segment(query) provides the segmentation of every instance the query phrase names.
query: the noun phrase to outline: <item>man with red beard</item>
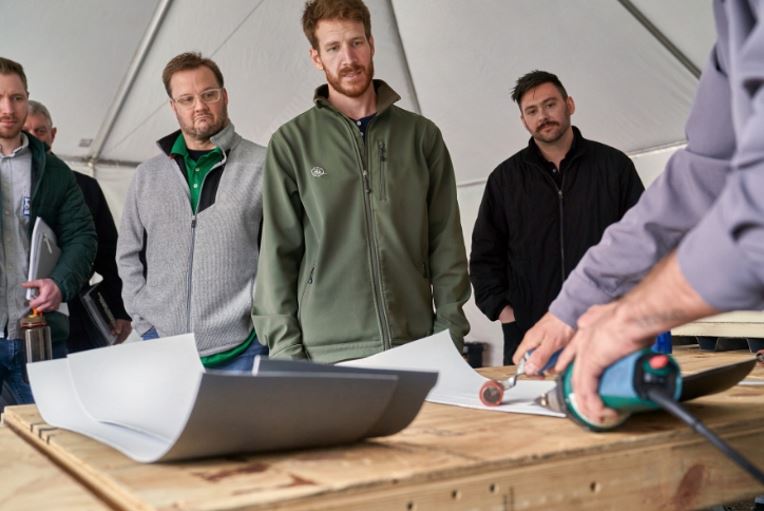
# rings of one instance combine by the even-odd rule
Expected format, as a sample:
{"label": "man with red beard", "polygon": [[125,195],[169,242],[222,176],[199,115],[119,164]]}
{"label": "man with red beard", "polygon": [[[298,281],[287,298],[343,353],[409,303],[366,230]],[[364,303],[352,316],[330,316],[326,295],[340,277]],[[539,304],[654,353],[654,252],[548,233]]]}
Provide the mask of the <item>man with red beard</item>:
{"label": "man with red beard", "polygon": [[262,205],[262,172],[266,149],[243,138],[236,132],[227,112],[228,96],[222,73],[215,62],[196,53],[181,53],[169,61],[163,72],[163,82],[180,129],[157,141],[161,153],[137,167],[126,198],[117,248],[118,271],[123,283],[123,300],[136,332],[145,340],[193,332],[203,366],[217,370],[250,372],[255,356],[267,353],[267,349],[259,343],[250,318],[252,291],[256,274]]}
{"label": "man with red beard", "polygon": [[511,98],[519,105],[521,121],[531,135],[528,146],[499,165],[489,176],[473,233],[470,272],[478,307],[492,321],[501,321],[504,338],[504,364],[508,365],[525,332],[545,313],[565,280],[589,247],[597,244],[607,226],[619,220],[638,199],[644,189],[632,162],[624,153],[606,145],[585,139],[570,122],[576,106],[556,75],[542,71],[533,71],[519,78]]}
{"label": "man with red beard", "polygon": [[394,105],[400,98],[385,82],[373,79],[374,44],[368,8],[359,0],[316,0],[307,2],[303,16],[303,29],[311,45],[310,54],[314,66],[325,74],[327,83],[316,90],[314,107],[282,126],[273,136],[269,144],[264,181],[264,219],[261,260],[252,315],[259,337],[267,342],[274,358],[306,358],[329,363],[364,357],[446,329],[459,348],[469,327],[461,308],[470,295],[465,252],[451,160],[438,128],[429,120]]}

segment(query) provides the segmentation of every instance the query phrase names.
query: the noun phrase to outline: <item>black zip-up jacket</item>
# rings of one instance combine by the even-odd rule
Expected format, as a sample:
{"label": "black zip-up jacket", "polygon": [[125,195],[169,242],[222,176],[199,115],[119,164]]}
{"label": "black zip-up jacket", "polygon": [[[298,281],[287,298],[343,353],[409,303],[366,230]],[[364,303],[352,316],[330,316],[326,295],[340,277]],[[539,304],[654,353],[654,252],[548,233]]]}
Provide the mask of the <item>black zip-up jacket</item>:
{"label": "black zip-up jacket", "polygon": [[560,175],[554,176],[554,165],[544,159],[532,138],[528,146],[499,165],[489,176],[473,232],[470,271],[477,307],[494,322],[506,304],[513,307],[518,327],[525,332],[543,316],[561,288],[563,282],[589,248],[597,243],[608,226],[619,220],[630,207],[636,203],[644,188],[629,157],[617,149],[583,138],[579,130],[574,127],[574,143],[560,166]]}
{"label": "black zip-up jacket", "polygon": [[[101,188],[96,179],[78,172],[73,173],[93,219],[98,239],[98,246],[92,269],[103,277],[99,290],[116,319],[131,320],[124,308],[121,296],[122,282],[118,275],[116,261],[117,230],[108,204]],[[79,297],[69,302],[70,329],[67,344],[70,352],[96,347],[90,342],[105,342],[97,328],[93,323]],[[81,293],[90,288],[87,283],[82,289]]]}

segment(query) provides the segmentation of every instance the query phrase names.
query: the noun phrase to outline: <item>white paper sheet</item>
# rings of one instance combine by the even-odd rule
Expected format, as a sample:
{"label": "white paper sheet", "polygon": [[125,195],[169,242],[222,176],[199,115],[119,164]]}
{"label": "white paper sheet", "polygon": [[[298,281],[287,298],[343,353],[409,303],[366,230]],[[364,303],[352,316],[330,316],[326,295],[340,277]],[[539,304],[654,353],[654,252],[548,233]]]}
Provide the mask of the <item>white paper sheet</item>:
{"label": "white paper sheet", "polygon": [[533,403],[533,400],[555,387],[555,382],[550,380],[518,380],[517,385],[506,393],[504,404],[496,407],[488,407],[482,404],[479,398],[480,387],[489,379],[482,376],[469,366],[455,347],[447,330],[436,334],[366,358],[342,363],[339,365],[355,367],[431,371],[439,371],[439,377],[436,385],[427,396],[427,401],[464,407],[495,411],[564,417],[564,414],[558,413]]}
{"label": "white paper sheet", "polygon": [[140,461],[157,459],[168,449],[171,443],[168,439],[163,439],[113,424],[103,423],[94,419],[86,412],[78,398],[71,381],[67,358],[34,363],[27,366],[35,400],[42,418],[49,424],[88,436],[107,444]]}
{"label": "white paper sheet", "polygon": [[354,442],[367,437],[394,434],[408,425],[418,412],[425,397],[437,378],[435,373],[369,370],[358,368],[324,368],[308,363],[256,364],[270,369],[259,374],[227,373],[205,370],[200,363],[193,334],[115,346],[73,354],[66,358],[27,365],[33,393],[43,419],[50,424],[92,437],[141,462],[168,461],[219,455],[334,445]]}
{"label": "white paper sheet", "polygon": [[193,406],[204,369],[197,353],[194,334],[186,334],[163,339],[159,342],[142,341],[80,352],[68,357],[70,376],[77,395],[81,401],[85,410],[97,421],[119,424],[164,438],[173,439],[182,428]]}

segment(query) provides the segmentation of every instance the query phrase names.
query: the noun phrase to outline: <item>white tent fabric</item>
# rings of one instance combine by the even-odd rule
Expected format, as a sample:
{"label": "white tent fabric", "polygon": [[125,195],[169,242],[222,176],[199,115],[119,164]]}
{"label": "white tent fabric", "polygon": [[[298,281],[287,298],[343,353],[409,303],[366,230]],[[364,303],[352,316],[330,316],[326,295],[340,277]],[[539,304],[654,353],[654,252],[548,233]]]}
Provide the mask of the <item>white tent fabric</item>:
{"label": "white tent fabric", "polygon": [[[441,129],[454,159],[467,246],[486,177],[497,164],[527,144],[528,137],[509,94],[517,77],[535,68],[557,73],[578,105],[573,120],[586,136],[631,153],[646,185],[659,173],[670,153],[684,141],[683,127],[697,84],[697,68],[703,68],[714,37],[711,0],[368,0],[376,46],[375,74],[392,85],[404,98],[398,105],[430,117]],[[324,79],[308,60],[308,45],[301,30],[300,17],[304,0],[133,0],[125,3],[114,0],[0,0],[0,19],[4,19],[1,55],[22,62],[27,72],[31,96],[49,106],[59,131],[54,150],[74,166],[96,174],[118,219],[134,165],[156,154],[155,140],[177,128],[160,78],[165,62],[182,51],[196,50],[215,59],[223,71],[230,98],[229,113],[239,132],[262,145],[279,125],[310,107],[314,88]],[[470,338],[500,344],[499,326],[490,325],[472,305],[467,309],[473,328]],[[494,349],[489,361],[499,363],[501,350]]]}

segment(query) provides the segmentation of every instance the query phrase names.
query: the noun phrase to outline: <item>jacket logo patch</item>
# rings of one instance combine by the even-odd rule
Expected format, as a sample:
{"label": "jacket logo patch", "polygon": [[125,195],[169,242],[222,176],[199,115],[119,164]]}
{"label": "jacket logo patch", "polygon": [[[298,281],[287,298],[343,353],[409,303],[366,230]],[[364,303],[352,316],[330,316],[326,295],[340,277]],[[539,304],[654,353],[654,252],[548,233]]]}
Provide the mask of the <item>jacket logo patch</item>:
{"label": "jacket logo patch", "polygon": [[322,168],[317,166],[312,168],[311,168],[310,172],[313,177],[319,178],[324,176],[328,173]]}

